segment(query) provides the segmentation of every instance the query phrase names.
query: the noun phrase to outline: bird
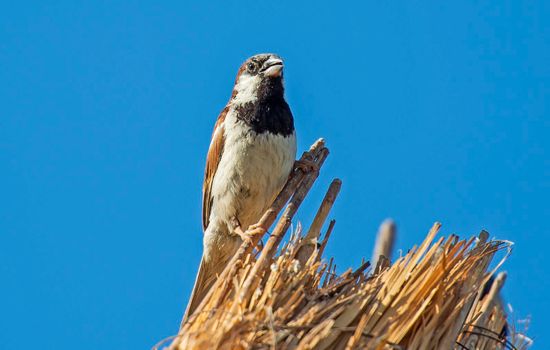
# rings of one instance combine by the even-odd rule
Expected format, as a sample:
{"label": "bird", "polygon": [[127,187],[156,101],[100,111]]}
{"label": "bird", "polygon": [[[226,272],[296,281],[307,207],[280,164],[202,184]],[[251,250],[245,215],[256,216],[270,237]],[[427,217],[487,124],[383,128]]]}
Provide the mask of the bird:
{"label": "bird", "polygon": [[239,68],[230,99],[219,115],[215,124],[207,154],[202,198],[203,253],[194,285],[182,323],[182,326],[198,306],[243,241],[251,238],[251,232],[262,229],[254,225],[268,208],[282,189],[295,165],[297,144],[293,115],[284,95],[283,60],[276,54],[269,53],[254,55],[246,60]]}

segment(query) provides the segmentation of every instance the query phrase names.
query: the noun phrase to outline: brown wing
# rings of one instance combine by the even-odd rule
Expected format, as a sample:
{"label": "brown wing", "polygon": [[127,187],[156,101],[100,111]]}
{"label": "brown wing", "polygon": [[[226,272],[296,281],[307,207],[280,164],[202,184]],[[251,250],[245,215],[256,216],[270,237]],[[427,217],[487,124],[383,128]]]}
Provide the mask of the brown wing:
{"label": "brown wing", "polygon": [[215,125],[210,146],[208,152],[206,162],[205,174],[203,186],[202,214],[203,230],[205,230],[208,226],[211,207],[212,203],[211,190],[213,179],[217,170],[223,152],[224,140],[224,121],[229,108],[227,106],[220,114]]}

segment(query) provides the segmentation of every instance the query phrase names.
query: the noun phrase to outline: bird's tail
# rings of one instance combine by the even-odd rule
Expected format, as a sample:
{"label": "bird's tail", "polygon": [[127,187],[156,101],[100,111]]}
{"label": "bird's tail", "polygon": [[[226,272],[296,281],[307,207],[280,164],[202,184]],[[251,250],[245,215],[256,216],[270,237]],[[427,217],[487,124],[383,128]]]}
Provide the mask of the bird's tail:
{"label": "bird's tail", "polygon": [[184,316],[181,323],[180,328],[187,322],[189,318],[200,304],[203,299],[206,295],[214,283],[216,279],[218,271],[215,271],[215,265],[211,262],[205,260],[204,255],[201,260],[201,261],[195,282]]}

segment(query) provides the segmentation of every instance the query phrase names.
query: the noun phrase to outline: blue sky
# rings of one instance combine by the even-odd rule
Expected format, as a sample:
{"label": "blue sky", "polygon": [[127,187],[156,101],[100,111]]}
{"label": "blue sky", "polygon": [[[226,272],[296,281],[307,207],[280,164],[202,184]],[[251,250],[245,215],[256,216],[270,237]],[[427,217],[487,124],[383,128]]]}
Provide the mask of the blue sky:
{"label": "blue sky", "polygon": [[331,215],[338,220],[327,255],[335,257],[341,269],[359,264],[361,257],[370,255],[377,226],[386,216],[396,219],[399,229],[397,248],[405,250],[422,240],[434,220],[443,222],[443,234],[457,233],[465,238],[486,228],[494,237],[515,241],[515,251],[504,267],[509,273],[504,295],[520,318],[532,314],[531,334],[537,340],[536,350],[550,347],[545,331],[550,325],[548,255],[547,251],[550,186],[548,97],[550,84],[549,3],[541,1],[455,2],[373,2],[350,3],[294,2],[184,2],[84,1],[30,2],[4,3],[0,16],[0,253],[1,300],[0,343],[4,349],[17,348],[31,340],[45,349],[70,349],[77,342],[80,349],[144,349],[176,331],[201,254],[200,201],[204,161],[214,120],[228,99],[237,68],[246,57],[261,52],[276,52],[286,59],[287,98],[295,115],[300,151],[322,135],[327,141],[332,153],[311,196],[307,199],[297,217],[307,225],[331,178],[341,177],[344,187]]}

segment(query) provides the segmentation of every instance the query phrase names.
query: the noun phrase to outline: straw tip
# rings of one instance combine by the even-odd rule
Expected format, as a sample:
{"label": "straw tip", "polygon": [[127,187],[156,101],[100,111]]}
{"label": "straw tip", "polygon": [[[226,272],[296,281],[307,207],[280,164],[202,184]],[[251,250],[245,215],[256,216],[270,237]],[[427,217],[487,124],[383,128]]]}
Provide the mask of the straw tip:
{"label": "straw tip", "polygon": [[313,144],[311,148],[313,148],[324,147],[325,145],[325,140],[324,138],[320,138],[316,140]]}
{"label": "straw tip", "polygon": [[381,223],[380,227],[393,228],[393,230],[396,226],[396,225],[395,221],[391,218],[387,218]]}

